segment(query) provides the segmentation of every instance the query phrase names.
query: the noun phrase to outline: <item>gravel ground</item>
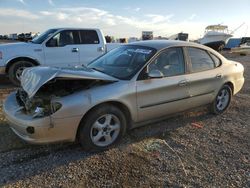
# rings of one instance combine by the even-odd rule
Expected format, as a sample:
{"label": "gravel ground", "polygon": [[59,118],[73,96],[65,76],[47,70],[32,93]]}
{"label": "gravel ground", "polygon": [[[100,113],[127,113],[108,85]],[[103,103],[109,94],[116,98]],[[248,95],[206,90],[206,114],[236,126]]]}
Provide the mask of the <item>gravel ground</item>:
{"label": "gravel ground", "polygon": [[[245,75],[246,81],[244,87],[239,94],[234,97],[228,111],[219,116],[211,115],[205,107],[184,113],[166,120],[129,131],[119,146],[113,148],[107,151],[99,153],[85,153],[78,144],[73,143],[38,146],[34,146],[26,144],[16,137],[8,127],[0,108],[0,185],[7,187],[139,187],[250,187],[250,85],[250,56],[238,57],[226,53],[228,58],[242,62],[245,67]],[[9,91],[14,89],[0,89],[0,97],[3,99]]]}

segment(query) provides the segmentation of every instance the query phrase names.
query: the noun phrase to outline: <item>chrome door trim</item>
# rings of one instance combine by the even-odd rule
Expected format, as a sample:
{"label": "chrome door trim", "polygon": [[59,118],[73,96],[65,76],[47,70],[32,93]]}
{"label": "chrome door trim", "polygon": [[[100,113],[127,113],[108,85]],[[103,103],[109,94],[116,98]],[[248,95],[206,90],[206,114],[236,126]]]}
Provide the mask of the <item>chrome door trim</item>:
{"label": "chrome door trim", "polygon": [[213,91],[211,91],[204,93],[192,96],[184,97],[185,98],[180,98],[172,100],[164,101],[158,103],[154,103],[142,106],[140,106],[141,109],[151,107],[165,104],[178,101],[181,100],[187,99],[200,96],[206,95],[214,93],[214,89]]}

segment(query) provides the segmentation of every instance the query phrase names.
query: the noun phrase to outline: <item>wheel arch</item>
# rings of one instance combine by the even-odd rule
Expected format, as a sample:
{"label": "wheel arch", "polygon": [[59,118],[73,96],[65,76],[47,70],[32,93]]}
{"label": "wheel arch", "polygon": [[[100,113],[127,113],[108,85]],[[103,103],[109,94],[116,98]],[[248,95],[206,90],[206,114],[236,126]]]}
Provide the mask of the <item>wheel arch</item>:
{"label": "wheel arch", "polygon": [[41,64],[36,60],[30,57],[17,57],[15,58],[14,58],[8,61],[8,63],[7,63],[5,72],[8,73],[9,69],[15,62],[23,60],[29,61],[33,63],[33,64],[37,66]]}
{"label": "wheel arch", "polygon": [[223,85],[228,85],[231,89],[232,90],[232,94],[234,94],[234,84],[230,81],[227,82]]}
{"label": "wheel arch", "polygon": [[117,107],[124,112],[124,114],[126,118],[127,122],[127,126],[126,128],[127,130],[131,128],[132,118],[131,114],[128,107],[123,103],[122,102],[114,101],[106,101],[108,102],[103,102],[94,106],[87,111],[83,116],[78,126],[76,134],[76,141],[79,137],[79,131],[81,123],[84,122],[84,121],[91,112],[100,107],[104,105],[108,105],[107,104],[116,106]]}

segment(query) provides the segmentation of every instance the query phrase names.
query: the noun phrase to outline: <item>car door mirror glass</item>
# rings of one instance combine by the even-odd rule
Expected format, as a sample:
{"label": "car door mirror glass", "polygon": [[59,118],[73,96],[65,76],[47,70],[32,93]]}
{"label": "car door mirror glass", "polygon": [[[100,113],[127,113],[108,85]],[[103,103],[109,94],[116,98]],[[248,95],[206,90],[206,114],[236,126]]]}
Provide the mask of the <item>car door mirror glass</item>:
{"label": "car door mirror glass", "polygon": [[163,78],[164,77],[163,73],[159,70],[150,70],[148,74],[148,77],[151,78]]}

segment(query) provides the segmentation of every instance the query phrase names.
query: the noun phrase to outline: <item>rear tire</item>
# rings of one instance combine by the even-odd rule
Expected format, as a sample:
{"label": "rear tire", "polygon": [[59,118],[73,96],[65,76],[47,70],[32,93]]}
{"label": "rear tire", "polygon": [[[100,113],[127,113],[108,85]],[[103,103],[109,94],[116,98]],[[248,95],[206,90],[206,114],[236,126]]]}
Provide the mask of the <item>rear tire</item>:
{"label": "rear tire", "polygon": [[32,62],[24,60],[20,60],[22,61],[18,61],[11,65],[8,72],[9,79],[14,85],[19,86],[20,86],[20,81],[21,75],[23,71],[25,68],[34,66],[34,64]]}
{"label": "rear tire", "polygon": [[224,112],[229,106],[231,101],[232,94],[232,90],[229,85],[224,85],[219,91],[213,103],[212,103],[210,108],[212,113],[215,114],[220,114]]}
{"label": "rear tire", "polygon": [[84,120],[80,123],[78,133],[78,139],[83,148],[88,151],[104,150],[109,148],[118,142],[126,132],[127,121],[125,115],[120,109],[113,105],[105,104],[107,105],[102,105],[95,109],[90,112]]}

